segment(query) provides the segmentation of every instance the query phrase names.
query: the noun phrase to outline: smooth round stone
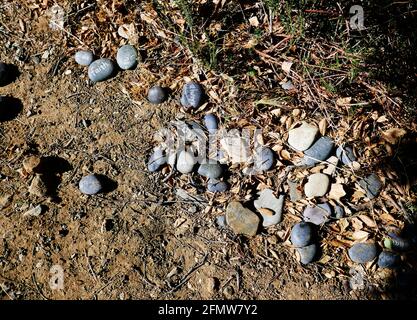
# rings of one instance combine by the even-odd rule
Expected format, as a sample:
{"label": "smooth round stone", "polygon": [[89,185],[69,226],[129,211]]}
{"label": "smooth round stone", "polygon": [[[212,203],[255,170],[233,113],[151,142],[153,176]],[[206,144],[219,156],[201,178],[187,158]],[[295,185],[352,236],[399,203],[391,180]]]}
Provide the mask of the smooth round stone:
{"label": "smooth round stone", "polygon": [[198,173],[203,176],[208,178],[215,179],[219,178],[223,174],[223,170],[222,166],[218,163],[217,162],[213,163],[207,162],[209,163],[204,163],[199,166]]}
{"label": "smooth round stone", "polygon": [[214,179],[210,179],[207,186],[207,189],[209,192],[218,193],[226,192],[228,189],[228,185],[227,183],[222,181],[218,181]]}
{"label": "smooth round stone", "polygon": [[118,50],[116,58],[117,63],[121,69],[126,70],[131,69],[137,65],[138,59],[138,53],[136,49],[133,46],[129,45],[125,45],[121,47]]}
{"label": "smooth round stone", "polygon": [[160,104],[164,102],[167,98],[167,93],[165,89],[160,86],[154,86],[149,90],[148,95],[148,101],[153,104]]}
{"label": "smooth round stone", "polygon": [[382,187],[382,183],[378,176],[374,173],[373,173],[367,177],[366,178],[359,181],[359,185],[364,189],[366,190],[367,198],[371,199],[375,198],[379,193]]}
{"label": "smooth round stone", "polygon": [[316,141],[311,147],[304,152],[304,156],[303,163],[305,165],[313,165],[328,158],[330,155],[334,147],[334,143],[332,139],[328,137],[322,137]]}
{"label": "smooth round stone", "polygon": [[[282,213],[284,204],[285,196],[284,194],[280,194],[277,199],[273,193],[273,190],[269,189],[264,189],[258,193],[258,199],[254,200],[254,206],[260,213],[262,217],[262,226],[267,227],[280,223],[282,220]],[[267,208],[267,211],[263,210]]]}
{"label": "smooth round stone", "polygon": [[185,174],[192,172],[195,164],[196,162],[194,155],[190,152],[186,151],[181,151],[178,156],[176,165],[179,172]]}
{"label": "smooth round stone", "polygon": [[79,183],[79,190],[84,194],[90,195],[94,195],[102,191],[103,186],[99,178],[94,174],[90,174],[82,178]]}
{"label": "smooth round stone", "polygon": [[184,107],[189,108],[189,107],[194,108],[198,108],[201,104],[203,100],[203,89],[200,84],[193,82],[189,82],[184,85],[181,98],[181,103]]}
{"label": "smooth round stone", "polygon": [[345,147],[339,146],[336,150],[336,156],[341,160],[343,164],[348,165],[354,161],[356,161],[357,160],[353,152],[353,149],[350,147]]}
{"label": "smooth round stone", "polygon": [[234,202],[230,202],[226,208],[226,221],[229,227],[237,234],[242,234],[251,237],[255,236],[259,227],[260,219],[255,213],[248,209],[242,206],[242,204],[236,201],[232,201]]}
{"label": "smooth round stone", "polygon": [[90,64],[88,70],[88,75],[91,81],[96,82],[98,82],[106,80],[110,78],[113,74],[115,70],[114,64],[111,60],[106,58],[102,58],[95,61]]}
{"label": "smooth round stone", "polygon": [[93,62],[94,58],[94,56],[92,52],[87,50],[83,50],[76,52],[74,58],[77,64],[84,66],[88,66]]}
{"label": "smooth round stone", "polygon": [[326,174],[320,173],[316,173],[311,175],[308,177],[308,182],[304,185],[304,190],[306,197],[310,198],[315,197],[319,197],[324,196],[327,192],[329,188],[330,181],[328,176]]}
{"label": "smooth round stone", "polygon": [[310,263],[313,262],[317,254],[318,250],[318,245],[314,243],[310,245],[298,248],[297,249],[298,253],[299,252],[301,260],[301,263],[305,265]]}
{"label": "smooth round stone", "polygon": [[307,206],[304,211],[303,214],[304,219],[306,222],[310,222],[316,225],[321,225],[328,221],[330,216],[331,216],[331,208],[329,204],[327,203],[321,203],[314,207]]}
{"label": "smooth round stone", "polygon": [[167,162],[167,157],[165,157],[161,148],[156,148],[150,158],[148,162],[148,169],[150,172],[154,172],[156,171]]}
{"label": "smooth round stone", "polygon": [[204,123],[208,131],[214,131],[218,129],[218,122],[216,116],[213,114],[206,114],[204,118]]}
{"label": "smooth round stone", "polygon": [[313,227],[310,223],[306,222],[300,222],[295,225],[292,229],[290,238],[293,245],[293,246],[298,247],[304,247],[310,244],[312,241],[314,237],[314,231]]}
{"label": "smooth round stone", "polygon": [[387,251],[382,251],[379,256],[378,259],[378,266],[382,268],[394,268],[398,266],[400,262],[400,256],[397,254],[393,252]]}
{"label": "smooth round stone", "polygon": [[273,152],[270,148],[266,147],[263,146],[256,149],[255,153],[254,162],[254,166],[257,171],[266,171],[271,169],[274,163],[274,159],[275,157]]}
{"label": "smooth round stone", "polygon": [[8,78],[8,68],[6,64],[2,62],[0,62],[0,85],[1,85],[7,82]]}
{"label": "smooth round stone", "polygon": [[354,245],[348,250],[348,252],[349,256],[352,261],[358,263],[366,263],[371,261],[376,258],[377,254],[377,248],[375,244],[373,243],[358,243]]}
{"label": "smooth round stone", "polygon": [[308,149],[312,145],[315,140],[319,130],[316,126],[303,122],[301,126],[296,128],[289,131],[288,142],[290,146],[296,150],[300,151],[304,151]]}

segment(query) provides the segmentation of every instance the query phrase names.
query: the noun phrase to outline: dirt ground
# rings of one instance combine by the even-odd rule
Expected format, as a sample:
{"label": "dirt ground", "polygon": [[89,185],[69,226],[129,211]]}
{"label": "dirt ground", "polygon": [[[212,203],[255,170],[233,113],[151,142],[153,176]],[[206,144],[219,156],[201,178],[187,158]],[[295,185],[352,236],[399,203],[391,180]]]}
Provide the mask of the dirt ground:
{"label": "dirt ground", "polygon": [[[176,175],[166,180],[167,170],[150,175],[145,165],[154,145],[153,134],[177,117],[198,120],[209,110],[215,112],[228,127],[259,126],[265,128],[271,146],[279,143],[288,131],[288,125],[304,118],[319,123],[323,117],[331,117],[328,133],[338,141],[349,141],[366,151],[360,157],[366,171],[374,167],[377,154],[370,151],[374,140],[367,142],[363,138],[367,133],[397,126],[389,115],[386,122],[374,121],[385,115],[384,110],[376,107],[351,116],[336,113],[331,106],[318,109],[310,106],[315,103],[306,98],[304,105],[283,99],[281,113],[271,120],[270,114],[277,106],[253,107],[253,101],[270,94],[275,98],[285,97],[276,80],[268,88],[267,69],[259,70],[259,83],[246,74],[238,84],[221,72],[208,72],[167,32],[158,39],[146,33],[146,18],[140,21],[138,46],[143,59],[135,70],[120,72],[110,80],[95,84],[89,82],[85,68],[77,65],[72,58],[77,48],[90,47],[99,56],[115,56],[115,49],[126,41],[118,35],[115,26],[133,21],[145,12],[146,2],[132,15],[133,5],[126,7],[127,13],[111,14],[119,2],[114,1],[108,12],[100,7],[105,1],[98,1],[94,10],[83,10],[93,1],[58,1],[67,13],[73,12],[63,31],[50,29],[48,12],[52,1],[3,1],[0,5],[0,61],[16,66],[16,77],[11,83],[0,88],[0,95],[15,98],[9,101],[10,108],[0,123],[0,196],[5,202],[0,212],[0,298],[8,299],[385,299],[407,295],[416,277],[408,271],[415,262],[412,258],[404,272],[381,270],[372,265],[366,266],[364,288],[352,291],[349,281],[352,264],[346,254],[346,243],[338,247],[324,240],[323,252],[328,259],[306,266],[301,265],[288,239],[291,226],[300,219],[302,206],[286,201],[283,223],[262,231],[255,238],[247,239],[215,226],[215,217],[224,213],[225,204],[232,199],[247,200],[252,198],[257,186],[262,184],[277,188],[289,161],[282,152],[281,165],[265,176],[249,179],[238,174],[231,180],[232,191],[218,197],[191,186],[189,178]],[[401,207],[414,201],[414,189],[395,185],[396,176],[386,177],[384,193],[380,198],[359,210],[370,215],[372,211],[389,213],[400,227],[406,221]],[[22,160],[29,155],[41,155],[53,193],[43,198],[27,192],[32,176],[22,174]],[[203,109],[189,114],[180,108],[179,96],[186,77],[200,81],[209,93],[209,102]],[[107,176],[114,184],[108,192],[94,196],[81,195],[77,185],[82,176],[92,172]],[[156,83],[170,87],[172,93],[168,101],[158,107],[147,102],[146,93],[150,85]],[[206,199],[205,205],[184,202],[175,195],[177,185],[199,193]],[[56,290],[49,284],[54,275],[50,269],[58,264],[64,270],[64,288]],[[24,212],[41,203],[45,211],[39,217],[25,217]],[[337,226],[329,226],[320,231],[323,238],[342,233]],[[382,224],[369,234],[381,241],[385,224],[378,219]],[[388,166],[381,165],[377,172],[390,173]],[[405,289],[398,274],[405,275]],[[104,30],[95,34],[92,26]],[[328,100],[341,98],[334,94]],[[409,143],[417,143],[412,135]]]}

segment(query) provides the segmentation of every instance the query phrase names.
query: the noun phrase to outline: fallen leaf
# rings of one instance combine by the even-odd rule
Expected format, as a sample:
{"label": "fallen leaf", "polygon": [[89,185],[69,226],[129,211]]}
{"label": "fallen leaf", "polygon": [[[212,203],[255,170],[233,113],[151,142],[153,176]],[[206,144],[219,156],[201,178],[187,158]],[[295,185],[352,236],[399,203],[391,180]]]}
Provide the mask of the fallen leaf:
{"label": "fallen leaf", "polygon": [[350,103],[352,99],[351,97],[343,97],[345,98],[340,98],[336,100],[336,104],[339,106],[345,106],[349,104],[350,104]]}
{"label": "fallen leaf", "polygon": [[292,65],[293,63],[290,61],[284,61],[281,66],[282,70],[287,73],[289,73]]}
{"label": "fallen leaf", "polygon": [[324,136],[326,132],[327,128],[327,122],[326,118],[323,118],[319,123],[319,130],[321,134],[322,135]]}
{"label": "fallen leaf", "polygon": [[263,215],[268,216],[272,216],[274,215],[274,211],[266,208],[259,208],[258,211]]}
{"label": "fallen leaf", "polygon": [[341,184],[332,184],[331,187],[329,194],[329,198],[332,199],[337,200],[341,200],[339,199],[346,195],[346,193],[343,188],[343,185]]}
{"label": "fallen leaf", "polygon": [[407,131],[403,129],[397,128],[392,128],[385,131],[381,134],[383,139],[387,141],[388,143],[392,144],[396,144],[402,136],[403,137],[407,132]]}
{"label": "fallen leaf", "polygon": [[259,21],[257,17],[255,15],[253,18],[252,16],[249,20],[250,25],[256,27],[260,26],[259,25]]}
{"label": "fallen leaf", "polygon": [[369,217],[365,215],[359,215],[358,218],[365,223],[368,227],[373,228],[375,228],[376,227],[376,223]]}
{"label": "fallen leaf", "polygon": [[369,233],[365,231],[360,230],[358,231],[353,232],[352,237],[354,240],[359,241],[366,241],[368,238],[369,237]]}

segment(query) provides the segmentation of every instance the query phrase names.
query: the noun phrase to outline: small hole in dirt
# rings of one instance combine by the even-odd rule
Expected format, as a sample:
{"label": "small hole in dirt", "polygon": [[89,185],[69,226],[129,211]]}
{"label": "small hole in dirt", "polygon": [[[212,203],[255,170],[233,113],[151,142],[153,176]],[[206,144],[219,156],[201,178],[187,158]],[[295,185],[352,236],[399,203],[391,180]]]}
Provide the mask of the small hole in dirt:
{"label": "small hole in dirt", "polygon": [[108,232],[114,229],[115,224],[113,219],[106,219],[104,225],[105,232],[106,231]]}

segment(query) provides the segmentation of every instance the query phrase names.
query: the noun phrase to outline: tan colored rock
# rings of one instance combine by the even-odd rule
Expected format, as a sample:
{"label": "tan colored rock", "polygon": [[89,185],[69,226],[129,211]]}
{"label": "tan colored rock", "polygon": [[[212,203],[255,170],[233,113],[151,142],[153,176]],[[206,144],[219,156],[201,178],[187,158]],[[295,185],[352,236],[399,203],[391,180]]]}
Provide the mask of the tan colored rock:
{"label": "tan colored rock", "polygon": [[41,160],[42,159],[38,156],[33,155],[33,156],[26,157],[23,161],[23,163],[22,164],[24,169],[27,173],[32,174],[40,164]]}
{"label": "tan colored rock", "polygon": [[28,190],[30,194],[40,197],[43,197],[47,195],[47,187],[44,181],[43,180],[43,176],[39,174],[38,174],[33,178]]}
{"label": "tan colored rock", "polygon": [[248,209],[243,207],[242,204],[236,201],[233,201],[227,206],[226,211],[226,221],[232,230],[237,234],[242,234],[250,237],[255,236],[259,227],[260,219],[255,213]]}

